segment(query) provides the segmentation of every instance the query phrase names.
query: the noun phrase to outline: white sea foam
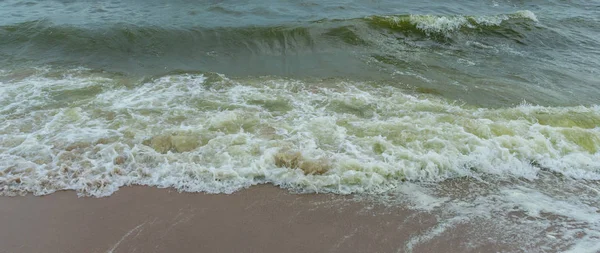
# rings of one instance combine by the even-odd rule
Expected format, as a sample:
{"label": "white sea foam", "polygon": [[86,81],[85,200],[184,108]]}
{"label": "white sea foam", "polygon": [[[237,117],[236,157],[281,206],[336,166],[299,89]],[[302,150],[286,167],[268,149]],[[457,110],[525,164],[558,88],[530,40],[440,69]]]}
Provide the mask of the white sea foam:
{"label": "white sea foam", "polygon": [[[109,195],[123,185],[142,184],[176,188],[185,191],[230,192],[255,184],[268,182],[305,191],[345,193],[362,192],[380,192],[396,187],[402,180],[435,181],[452,177],[490,174],[535,179],[540,169],[547,169],[574,178],[600,180],[600,133],[597,127],[600,117],[598,107],[555,108],[525,105],[500,109],[470,108],[451,104],[437,98],[408,95],[396,88],[344,82],[316,83],[277,79],[231,80],[221,76],[185,75],[166,76],[131,87],[123,86],[121,80],[78,70],[57,79],[41,74],[1,84],[5,95],[0,102],[3,124],[0,128],[0,177],[3,195],[27,192],[44,194],[63,189],[74,189],[83,194],[98,196]],[[297,164],[286,163],[285,159],[296,159]]]}
{"label": "white sea foam", "polygon": [[515,179],[499,180],[452,180],[438,184],[406,183],[379,200],[394,206],[399,205],[433,214],[437,219],[437,225],[428,230],[418,234],[405,244],[403,249],[409,252],[439,237],[446,237],[459,230],[461,234],[461,242],[469,245],[475,249],[483,245],[493,244],[506,246],[507,252],[597,252],[597,242],[600,238],[600,196],[595,188],[598,182],[583,181],[559,177],[547,172],[542,179],[531,181]]}

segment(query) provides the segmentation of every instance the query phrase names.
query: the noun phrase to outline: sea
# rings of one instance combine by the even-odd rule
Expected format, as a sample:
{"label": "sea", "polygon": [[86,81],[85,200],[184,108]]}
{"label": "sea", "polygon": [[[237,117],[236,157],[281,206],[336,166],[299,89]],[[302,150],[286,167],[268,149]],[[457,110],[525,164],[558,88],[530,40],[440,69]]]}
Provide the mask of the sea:
{"label": "sea", "polygon": [[411,243],[422,243],[463,222],[481,223],[489,233],[472,235],[471,245],[492,238],[499,244],[517,243],[523,252],[600,252],[600,2],[593,0],[434,0],[412,1],[386,0],[170,0],[0,0],[0,195],[44,195],[72,189],[82,196],[105,197],[128,185],[144,185],[183,191],[227,194],[260,184],[272,184],[296,193],[322,193],[348,195],[437,214],[441,224]]}

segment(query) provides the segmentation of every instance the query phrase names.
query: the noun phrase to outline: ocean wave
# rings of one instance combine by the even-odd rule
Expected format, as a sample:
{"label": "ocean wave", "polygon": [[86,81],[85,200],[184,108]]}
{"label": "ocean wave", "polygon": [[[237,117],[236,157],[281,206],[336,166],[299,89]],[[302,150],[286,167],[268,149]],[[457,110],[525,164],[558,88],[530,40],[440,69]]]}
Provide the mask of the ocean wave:
{"label": "ocean wave", "polygon": [[0,126],[0,194],[5,195],[31,193],[41,195],[72,188],[82,195],[109,196],[121,186],[135,184],[175,188],[182,191],[220,193],[229,193],[255,184],[270,183],[303,192],[329,192],[342,194],[385,191],[399,186],[405,181],[439,181],[459,177],[514,177],[535,180],[541,170],[577,179],[600,180],[600,107],[547,107],[528,105],[491,109],[458,105],[429,94],[412,94],[400,89],[375,83],[336,81],[305,81],[274,78],[232,79],[220,74],[174,74],[141,81],[118,76],[79,69],[66,71],[39,70],[31,75],[17,75],[5,71],[0,79],[0,120],[5,123]]}
{"label": "ocean wave", "polygon": [[347,46],[375,47],[379,45],[372,41],[372,30],[392,30],[412,36],[421,36],[426,39],[436,40],[449,37],[454,33],[467,32],[475,32],[480,36],[495,36],[499,34],[509,39],[521,37],[527,30],[514,27],[515,22],[526,26],[537,21],[536,15],[529,11],[520,11],[515,13],[486,16],[462,16],[410,15],[380,16],[339,20],[322,20],[301,24],[284,24],[276,26],[230,27],[200,27],[140,26],[128,24],[120,24],[108,26],[84,26],[56,25],[46,20],[40,20],[8,25],[0,27],[0,52],[15,58],[24,57],[36,57],[45,59],[54,54],[59,55],[58,59],[52,58],[48,61],[64,60],[77,61],[89,58],[121,57],[130,56],[151,58],[173,54],[190,55],[206,58],[215,57],[217,52],[224,54],[238,54],[242,53],[261,54],[276,54],[298,52],[309,52]]}

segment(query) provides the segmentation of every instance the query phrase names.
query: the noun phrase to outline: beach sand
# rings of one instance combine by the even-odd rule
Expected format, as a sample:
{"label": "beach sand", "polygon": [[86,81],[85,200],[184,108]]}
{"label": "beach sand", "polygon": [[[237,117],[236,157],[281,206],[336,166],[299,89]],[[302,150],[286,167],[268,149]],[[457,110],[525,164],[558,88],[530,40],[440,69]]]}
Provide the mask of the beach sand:
{"label": "beach sand", "polygon": [[172,189],[161,189],[140,186],[124,187],[110,197],[101,198],[77,197],[74,191],[64,191],[41,197],[34,196],[0,197],[0,252],[333,252],[496,252],[508,248],[490,243],[481,243],[475,246],[469,244],[461,230],[474,228],[468,225],[452,228],[429,240],[416,243],[419,236],[433,229],[439,221],[435,216],[424,211],[415,211],[397,206],[392,207],[380,205],[367,201],[356,201],[350,196],[322,194],[295,194],[270,185],[252,187],[232,194],[180,193]]}

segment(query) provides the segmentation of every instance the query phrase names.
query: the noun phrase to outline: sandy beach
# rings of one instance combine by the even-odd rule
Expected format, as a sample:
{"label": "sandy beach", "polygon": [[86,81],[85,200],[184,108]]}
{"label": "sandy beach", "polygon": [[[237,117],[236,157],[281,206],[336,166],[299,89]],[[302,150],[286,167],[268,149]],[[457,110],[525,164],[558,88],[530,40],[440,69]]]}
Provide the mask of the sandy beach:
{"label": "sandy beach", "polygon": [[149,187],[136,186],[123,188],[110,197],[100,198],[78,197],[71,191],[64,191],[45,196],[0,197],[0,238],[1,252],[213,252],[409,252],[495,252],[501,249],[498,245],[488,244],[472,247],[464,243],[466,238],[461,238],[461,229],[474,229],[459,226],[421,244],[411,245],[419,235],[435,227],[437,221],[433,215],[423,212],[417,212],[398,207],[386,207],[365,201],[358,202],[347,196],[321,194],[299,195],[271,186],[257,186],[228,195],[221,194],[215,195],[199,193],[180,193],[171,189],[160,189]]}

